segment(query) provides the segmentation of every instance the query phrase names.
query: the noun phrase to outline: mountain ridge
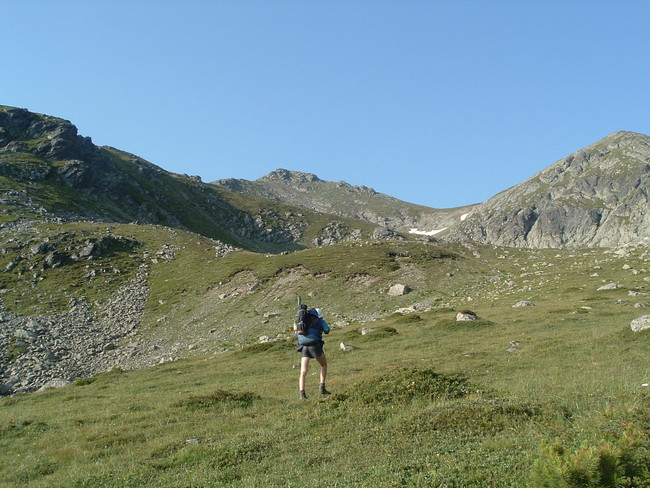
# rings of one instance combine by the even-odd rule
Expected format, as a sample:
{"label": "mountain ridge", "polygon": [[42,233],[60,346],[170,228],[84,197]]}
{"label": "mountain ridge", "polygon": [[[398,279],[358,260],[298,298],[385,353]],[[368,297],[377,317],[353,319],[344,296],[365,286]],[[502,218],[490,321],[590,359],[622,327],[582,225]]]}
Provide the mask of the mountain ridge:
{"label": "mountain ridge", "polygon": [[21,218],[88,219],[98,221],[141,222],[180,228],[252,250],[278,252],[362,238],[424,238],[519,247],[618,246],[650,239],[648,204],[650,161],[650,137],[635,132],[619,131],[556,162],[530,178],[481,203],[448,209],[436,209],[409,203],[366,187],[322,180],[316,174],[279,168],[253,181],[230,178],[204,184],[199,177],[171,173],[132,154],[108,146],[96,147],[91,138],[78,135],[77,128],[67,120],[12,107],[0,106],[0,189],[3,193],[3,220],[9,222]]}
{"label": "mountain ridge", "polygon": [[352,185],[344,181],[324,181],[315,174],[279,168],[253,181],[232,178],[213,181],[211,184],[250,196],[259,196],[269,199],[289,203],[313,211],[364,220],[382,227],[388,232],[407,234],[414,228],[438,228],[451,226],[476,205],[470,205],[446,209],[437,209],[403,201],[389,195],[377,192],[371,187]]}

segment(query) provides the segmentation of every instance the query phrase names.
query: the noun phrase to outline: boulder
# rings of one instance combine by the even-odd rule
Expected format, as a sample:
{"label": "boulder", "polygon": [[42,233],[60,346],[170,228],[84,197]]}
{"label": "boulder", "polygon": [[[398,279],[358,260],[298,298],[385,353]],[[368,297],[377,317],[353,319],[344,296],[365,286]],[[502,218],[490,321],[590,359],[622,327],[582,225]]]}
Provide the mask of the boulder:
{"label": "boulder", "polygon": [[650,315],[645,315],[631,321],[630,325],[631,329],[635,332],[639,332],[650,328]]}
{"label": "boulder", "polygon": [[406,285],[400,284],[396,284],[391,286],[388,292],[389,297],[390,296],[402,296],[410,292],[412,290]]}
{"label": "boulder", "polygon": [[71,384],[71,382],[67,380],[60,378],[56,378],[52,380],[43,385],[38,391],[44,391],[48,389],[55,388],[62,388],[67,386]]}
{"label": "boulder", "polygon": [[597,291],[601,291],[618,289],[619,287],[619,285],[615,283],[608,283],[610,284],[604,285],[602,286],[597,289]]}
{"label": "boulder", "polygon": [[518,301],[514,306],[513,304],[512,308],[526,307],[529,307],[534,306],[534,303],[530,301],[527,301],[523,300],[525,301]]}
{"label": "boulder", "polygon": [[475,314],[468,312],[464,312],[460,311],[456,316],[456,320],[457,322],[464,321],[474,321],[478,320],[478,318]]}

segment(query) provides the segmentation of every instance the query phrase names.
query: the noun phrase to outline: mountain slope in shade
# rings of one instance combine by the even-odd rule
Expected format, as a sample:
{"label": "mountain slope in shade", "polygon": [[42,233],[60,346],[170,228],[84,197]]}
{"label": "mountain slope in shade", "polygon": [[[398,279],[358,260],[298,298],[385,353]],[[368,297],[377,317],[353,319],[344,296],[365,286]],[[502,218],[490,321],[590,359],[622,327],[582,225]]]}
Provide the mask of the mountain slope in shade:
{"label": "mountain slope in shade", "polygon": [[616,132],[596,143],[578,151],[553,164],[524,182],[496,195],[475,208],[463,222],[448,233],[447,238],[468,240],[498,245],[530,248],[592,246],[611,247],[637,243],[650,239],[650,207],[649,203],[650,181],[650,137],[632,132]]}

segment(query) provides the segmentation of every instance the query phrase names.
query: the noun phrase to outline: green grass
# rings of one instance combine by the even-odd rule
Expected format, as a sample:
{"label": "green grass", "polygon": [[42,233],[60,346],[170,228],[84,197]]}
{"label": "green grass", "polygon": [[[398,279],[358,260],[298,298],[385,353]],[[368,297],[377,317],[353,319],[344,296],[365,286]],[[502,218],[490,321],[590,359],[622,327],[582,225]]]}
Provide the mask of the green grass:
{"label": "green grass", "polygon": [[[641,482],[647,474],[650,409],[648,390],[640,385],[648,382],[648,335],[629,332],[607,318],[579,316],[559,323],[544,303],[531,310],[513,312],[504,306],[492,306],[487,313],[480,304],[472,307],[481,315],[489,315],[489,327],[450,325],[447,311],[421,313],[419,320],[401,322],[397,314],[375,323],[378,328],[393,328],[397,334],[371,340],[372,334],[351,339],[347,329],[336,329],[325,339],[330,368],[328,387],[335,394],[323,401],[316,396],[318,366],[314,363],[308,375],[308,402],[297,401],[297,354],[288,343],[280,342],[211,357],[199,357],[136,372],[114,371],[64,389],[0,399],[2,483],[29,486],[270,486],[525,486],[563,453],[563,464],[574,466],[576,453],[605,449],[603,442],[625,455]],[[509,338],[521,338],[520,353],[506,353]],[[346,354],[336,346],[342,339],[358,348]]]}
{"label": "green grass", "polygon": [[[119,278],[126,281],[142,261],[149,264],[150,299],[140,333],[155,340],[168,335],[171,342],[206,337],[199,354],[143,371],[114,371],[79,380],[67,388],[0,399],[0,486],[192,487],[197,486],[421,486],[460,487],[583,486],[580,480],[599,477],[603,486],[648,486],[650,413],[649,380],[650,336],[630,331],[629,322],[644,312],[633,305],[645,297],[628,297],[628,290],[647,292],[647,252],[641,248],[622,258],[606,250],[537,251],[457,246],[443,248],[421,243],[346,244],[279,255],[238,252],[216,259],[214,241],[164,227],[115,225],[110,232],[139,242],[137,251],[116,252],[104,263],[133,262]],[[307,377],[307,402],[297,400],[298,354],[289,340],[255,345],[257,335],[288,334],[295,314],[295,298],[299,293],[310,304],[322,306],[331,325],[340,323],[326,339],[331,398],[317,397],[318,365],[313,361]],[[72,276],[54,276],[72,270],[56,269],[21,299],[25,312],[36,308],[35,292],[50,283],[60,286]],[[106,228],[49,224],[42,236],[73,232],[88,237],[105,235]],[[97,280],[95,300],[106,299],[117,284]],[[389,297],[386,292],[397,281],[414,288],[404,297]],[[469,308],[480,317],[475,323],[457,323],[455,313]],[[176,249],[173,261],[153,260],[164,244]],[[4,260],[43,240],[35,239],[21,251],[6,241]],[[432,305],[408,314],[393,312],[420,301]],[[620,289],[598,292],[597,288],[608,281],[620,283]],[[535,307],[511,308],[518,300],[531,300]],[[230,344],[242,344],[232,352],[213,354]],[[348,353],[338,348],[340,341],[355,347]],[[360,335],[363,327],[375,329],[371,334]],[[264,317],[266,311],[277,311],[278,316]],[[626,263],[639,273],[622,269]]]}

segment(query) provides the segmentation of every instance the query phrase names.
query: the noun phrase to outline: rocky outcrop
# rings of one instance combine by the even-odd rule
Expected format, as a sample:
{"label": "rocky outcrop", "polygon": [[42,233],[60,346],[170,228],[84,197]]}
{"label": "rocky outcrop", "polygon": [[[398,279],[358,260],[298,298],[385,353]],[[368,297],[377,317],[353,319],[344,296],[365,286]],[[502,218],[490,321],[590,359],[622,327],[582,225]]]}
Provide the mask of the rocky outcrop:
{"label": "rocky outcrop", "polygon": [[600,141],[561,160],[521,184],[499,194],[474,209],[464,222],[451,231],[448,237],[505,246],[541,248],[572,246],[601,246],[612,247],[641,242],[650,238],[650,201],[650,137],[630,132],[617,132]]}

